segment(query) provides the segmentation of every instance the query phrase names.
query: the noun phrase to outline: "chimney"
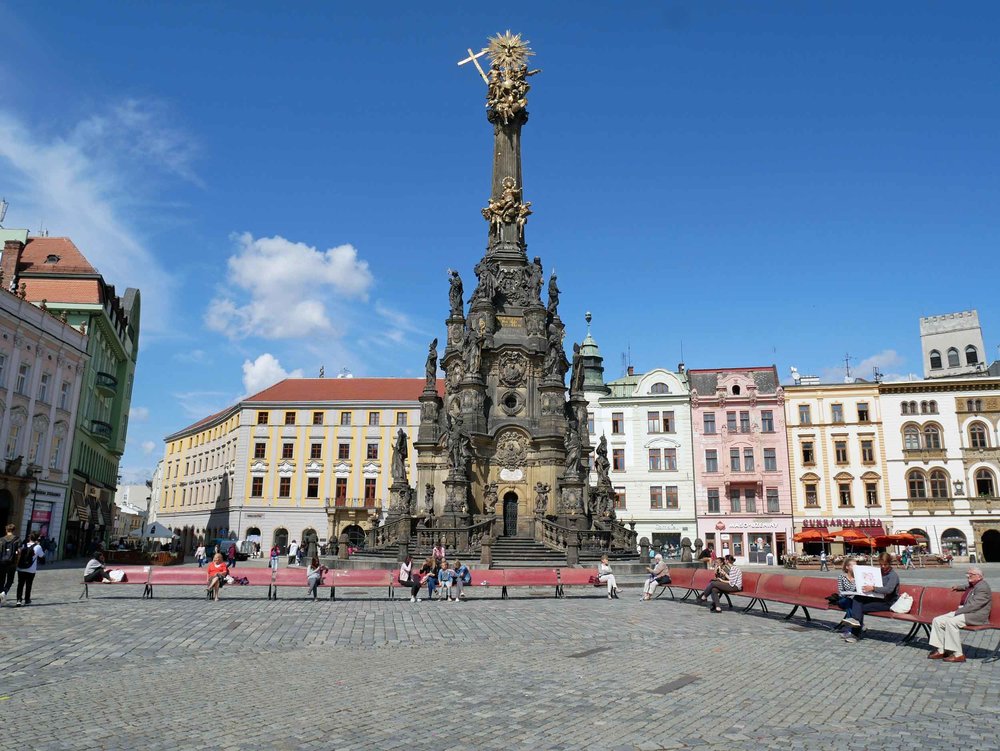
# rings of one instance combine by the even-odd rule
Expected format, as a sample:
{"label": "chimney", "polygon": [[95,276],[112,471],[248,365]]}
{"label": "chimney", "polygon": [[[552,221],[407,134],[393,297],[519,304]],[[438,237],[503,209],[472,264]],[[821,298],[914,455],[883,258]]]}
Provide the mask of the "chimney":
{"label": "chimney", "polygon": [[634,374],[634,366],[630,365],[629,365],[627,369],[627,375],[629,376],[633,376]]}
{"label": "chimney", "polygon": [[0,268],[3,272],[4,287],[8,286],[13,278],[17,275],[17,271],[25,245],[22,241],[16,240],[7,240],[4,244],[3,252],[0,258]]}

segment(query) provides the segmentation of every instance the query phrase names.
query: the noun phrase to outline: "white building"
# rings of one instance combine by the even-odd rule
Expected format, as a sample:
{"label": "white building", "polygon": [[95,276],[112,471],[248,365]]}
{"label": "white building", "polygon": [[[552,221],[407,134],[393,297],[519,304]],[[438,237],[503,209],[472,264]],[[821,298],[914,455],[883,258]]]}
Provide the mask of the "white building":
{"label": "white building", "polygon": [[925,378],[936,378],[979,373],[986,369],[986,353],[977,311],[973,310],[920,318],[920,329],[924,374]]}
{"label": "white building", "polygon": [[122,538],[128,538],[130,533],[145,523],[152,503],[150,485],[144,484],[127,484],[119,485],[114,498],[116,509],[115,520],[111,536],[113,541]]}
{"label": "white building", "polygon": [[[0,530],[9,522],[15,523],[19,536],[34,531],[59,541],[68,489],[71,452],[82,379],[87,361],[88,337],[41,307],[32,304],[9,292],[5,281],[0,284],[0,445],[4,452],[0,470]],[[0,230],[0,240],[17,239],[6,237],[11,231]]]}
{"label": "white building", "polygon": [[150,496],[150,500],[147,515],[147,524],[156,521],[157,513],[161,501],[163,489],[163,476],[164,462],[161,458],[157,463],[151,479]]}

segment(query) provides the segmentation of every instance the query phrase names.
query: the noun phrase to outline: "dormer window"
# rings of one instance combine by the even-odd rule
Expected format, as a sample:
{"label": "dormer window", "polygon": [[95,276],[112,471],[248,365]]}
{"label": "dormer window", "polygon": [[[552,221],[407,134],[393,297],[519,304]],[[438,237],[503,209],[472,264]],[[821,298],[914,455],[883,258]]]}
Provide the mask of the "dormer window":
{"label": "dormer window", "polygon": [[732,393],[735,397],[736,396],[740,395],[741,391],[741,389],[739,385],[735,385],[733,386],[732,387]]}
{"label": "dormer window", "polygon": [[669,393],[669,389],[666,383],[661,382],[657,382],[651,386],[650,393],[655,394],[665,394]]}
{"label": "dormer window", "polygon": [[46,258],[45,263],[49,264],[53,264],[58,263],[61,259],[59,255],[49,254]]}

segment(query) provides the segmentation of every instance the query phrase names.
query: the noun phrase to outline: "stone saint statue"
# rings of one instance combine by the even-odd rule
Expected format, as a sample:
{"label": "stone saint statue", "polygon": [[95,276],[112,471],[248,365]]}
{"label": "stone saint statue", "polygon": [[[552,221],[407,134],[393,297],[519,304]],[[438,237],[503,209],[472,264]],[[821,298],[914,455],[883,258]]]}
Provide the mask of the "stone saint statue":
{"label": "stone saint statue", "polygon": [[559,301],[559,295],[560,291],[557,285],[557,277],[555,272],[553,271],[550,277],[548,285],[548,300],[547,311],[550,317],[555,317],[557,313],[557,308]]}
{"label": "stone saint statue", "polygon": [[566,454],[565,463],[565,472],[566,476],[578,477],[582,452],[582,444],[579,432],[571,427],[566,430],[564,442]]}
{"label": "stone saint statue", "polygon": [[535,504],[535,515],[545,515],[548,509],[550,486],[548,483],[537,482],[535,486],[536,495]]}
{"label": "stone saint statue", "polygon": [[607,487],[611,486],[609,472],[611,464],[608,458],[608,449],[606,437],[602,435],[596,450],[595,466],[598,476],[598,488]]}
{"label": "stone saint statue", "polygon": [[429,483],[425,483],[425,514],[429,516],[434,516],[434,508],[435,486]]}
{"label": "stone saint statue", "polygon": [[451,421],[447,437],[447,446],[449,461],[449,466],[453,473],[461,475],[464,479],[467,475],[467,466],[471,453],[469,446],[469,440],[462,427],[462,417],[455,417]]}
{"label": "stone saint statue", "polygon": [[463,358],[465,362],[466,372],[468,375],[479,374],[481,369],[482,351],[484,343],[484,337],[482,333],[470,328],[467,332],[463,344]]}
{"label": "stone saint statue", "polygon": [[451,317],[463,317],[463,285],[458,271],[449,269],[449,279],[450,287],[449,291],[450,313]]}
{"label": "stone saint statue", "polygon": [[408,484],[406,463],[408,457],[407,434],[400,428],[397,433],[396,439],[393,447],[391,459],[391,475],[393,484]]}
{"label": "stone saint statue", "polygon": [[425,390],[435,390],[437,377],[437,346],[438,340],[436,337],[430,344],[425,369]]}
{"label": "stone saint statue", "polygon": [[498,484],[494,482],[486,485],[484,489],[484,514],[494,514],[498,503]]}
{"label": "stone saint statue", "polygon": [[476,265],[474,271],[478,280],[477,288],[473,295],[474,299],[479,300],[484,300],[491,304],[496,294],[496,276],[495,271],[487,261],[484,259]]}
{"label": "stone saint statue", "polygon": [[558,333],[553,333],[549,339],[548,346],[543,363],[543,371],[545,376],[561,380],[565,372],[567,362],[563,348]]}
{"label": "stone saint statue", "polygon": [[584,385],[584,370],[582,360],[581,348],[579,344],[574,343],[573,346],[572,372],[570,380],[570,389],[571,393],[578,393],[583,391]]}
{"label": "stone saint statue", "polygon": [[544,282],[542,265],[540,257],[536,256],[528,270],[528,282],[530,302],[532,304],[540,301],[541,290]]}

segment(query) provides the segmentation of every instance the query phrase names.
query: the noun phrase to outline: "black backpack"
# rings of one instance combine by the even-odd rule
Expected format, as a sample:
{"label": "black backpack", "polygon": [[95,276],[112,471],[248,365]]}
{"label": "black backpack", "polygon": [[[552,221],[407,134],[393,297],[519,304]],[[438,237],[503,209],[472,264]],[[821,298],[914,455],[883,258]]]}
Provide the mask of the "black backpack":
{"label": "black backpack", "polygon": [[17,562],[17,568],[22,569],[27,569],[31,567],[35,561],[34,544],[29,542],[24,544],[19,551]]}
{"label": "black backpack", "polygon": [[13,564],[19,547],[21,543],[20,539],[16,537],[10,538],[0,538],[0,563],[5,564]]}

